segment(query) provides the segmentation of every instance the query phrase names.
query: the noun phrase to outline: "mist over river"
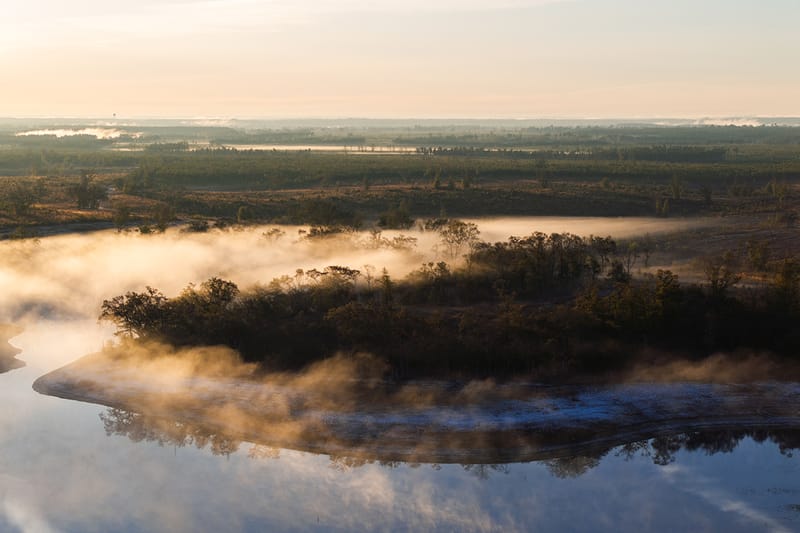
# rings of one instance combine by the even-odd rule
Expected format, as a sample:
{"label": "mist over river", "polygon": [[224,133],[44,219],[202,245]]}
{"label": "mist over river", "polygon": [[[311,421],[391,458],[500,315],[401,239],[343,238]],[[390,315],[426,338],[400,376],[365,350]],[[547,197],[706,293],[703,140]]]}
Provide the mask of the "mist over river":
{"label": "mist over river", "polygon": [[[376,246],[367,233],[342,240],[312,242],[295,227],[282,227],[282,238],[265,237],[271,227],[254,227],[236,231],[189,234],[170,229],[164,236],[109,232],[47,237],[37,241],[0,242],[0,320],[25,329],[9,340],[27,365],[0,375],[0,531],[45,532],[128,531],[351,531],[355,530],[480,531],[640,531],[644,530],[789,531],[800,529],[800,463],[794,455],[800,447],[800,427],[790,409],[784,420],[752,419],[621,432],[600,440],[582,437],[583,446],[557,446],[533,452],[437,454],[406,459],[383,451],[364,434],[359,448],[331,447],[284,441],[263,430],[250,436],[196,419],[177,418],[174,412],[136,413],[120,405],[100,405],[39,394],[31,388],[35,380],[113,342],[113,326],[96,322],[102,300],[150,285],[173,297],[187,285],[217,276],[245,287],[304,269],[343,265],[362,270],[368,264],[399,279],[426,261],[441,260],[434,233],[403,232],[419,240],[413,249]],[[484,240],[504,240],[507,236],[556,231],[623,237],[686,229],[705,222],[652,219],[526,219],[477,221]],[[604,415],[591,407],[603,404],[604,391],[571,398],[577,421]],[[768,390],[792,397],[795,388]],[[463,414],[445,419],[455,429]],[[649,389],[636,389],[644,402]]]}

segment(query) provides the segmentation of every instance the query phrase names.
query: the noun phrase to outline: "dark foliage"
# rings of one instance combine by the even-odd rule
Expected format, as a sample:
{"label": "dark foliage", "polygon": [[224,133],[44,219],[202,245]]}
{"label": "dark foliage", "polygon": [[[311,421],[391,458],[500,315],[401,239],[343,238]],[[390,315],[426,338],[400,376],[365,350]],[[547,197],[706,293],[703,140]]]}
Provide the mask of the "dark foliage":
{"label": "dark foliage", "polygon": [[394,377],[533,374],[545,378],[620,370],[633,363],[644,346],[700,357],[740,349],[764,350],[791,357],[800,352],[800,338],[794,325],[800,316],[800,271],[794,262],[786,261],[770,287],[740,298],[730,291],[736,276],[727,274],[725,262],[712,262],[706,286],[682,286],[675,274],[665,269],[634,280],[617,272],[616,243],[609,238],[580,238],[570,234],[537,234],[493,244],[478,243],[468,255],[466,267],[454,270],[445,262],[426,264],[402,282],[393,282],[386,273],[363,284],[361,272],[340,265],[298,272],[241,293],[233,283],[214,278],[169,300],[153,288],[104,301],[101,318],[116,322],[122,335],[166,341],[178,346],[225,345],[238,350],[244,359],[272,369],[297,369],[338,352],[368,351],[385,361]]}
{"label": "dark foliage", "polygon": [[107,199],[106,188],[98,183],[93,182],[94,175],[83,171],[80,180],[77,184],[70,186],[69,193],[76,202],[78,209],[97,209],[101,200]]}

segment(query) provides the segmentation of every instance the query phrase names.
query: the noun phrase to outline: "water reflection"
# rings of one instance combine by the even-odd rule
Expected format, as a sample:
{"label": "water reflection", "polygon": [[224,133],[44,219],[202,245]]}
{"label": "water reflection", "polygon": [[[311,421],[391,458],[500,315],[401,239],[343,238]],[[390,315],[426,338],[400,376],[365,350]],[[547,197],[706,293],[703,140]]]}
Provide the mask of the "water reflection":
{"label": "water reflection", "polygon": [[189,446],[194,446],[199,449],[207,449],[214,455],[230,455],[238,450],[241,442],[226,435],[219,434],[209,429],[194,424],[168,420],[163,418],[147,416],[117,408],[110,408],[105,412],[99,415],[108,436],[119,435],[125,436],[134,442],[155,442],[162,446],[167,445],[181,448]]}
{"label": "water reflection", "polygon": [[[722,428],[800,427],[796,406],[800,398],[800,384],[780,383],[729,385],[695,383],[629,384],[600,387],[539,387],[528,384],[470,383],[459,387],[441,382],[416,382],[397,387],[369,380],[333,379],[335,373],[316,369],[287,381],[284,377],[266,376],[263,381],[234,376],[207,378],[175,363],[185,359],[163,356],[128,365],[106,354],[95,354],[39,378],[32,387],[42,394],[104,405],[126,411],[110,411],[103,416],[108,431],[182,446],[211,443],[223,450],[235,449],[231,441],[253,442],[276,447],[383,462],[493,464],[547,460],[579,455],[596,459],[616,447],[666,434],[686,434]],[[587,461],[577,471],[592,468],[592,461]]]}
{"label": "water reflection", "polygon": [[[612,446],[607,446],[588,451],[563,448],[556,451],[544,449],[501,463],[466,462],[461,464],[464,471],[481,480],[487,480],[493,475],[510,473],[512,464],[541,462],[553,477],[564,479],[583,476],[600,465],[605,457],[612,455],[627,462],[644,458],[659,466],[673,465],[681,452],[701,453],[707,456],[732,453],[745,441],[774,444],[782,456],[792,458],[794,452],[800,448],[800,428],[765,428],[729,428],[660,435]],[[134,442],[152,442],[162,446],[181,448],[193,446],[217,456],[230,456],[242,447],[244,441],[202,425],[142,414],[116,408],[109,408],[99,415],[107,436],[123,436]],[[413,462],[395,460],[381,455],[379,448],[372,452],[369,447],[361,447],[350,454],[342,453],[328,454],[331,467],[342,472],[368,465],[376,465],[391,469],[401,466],[419,467],[424,464],[438,471],[441,467],[440,463],[421,460]],[[262,460],[280,458],[282,447],[265,436],[263,442],[249,443],[248,458]]]}
{"label": "water reflection", "polygon": [[780,454],[791,458],[794,451],[800,449],[800,429],[756,429],[752,430],[730,429],[657,437],[648,441],[639,441],[624,445],[620,449],[619,454],[629,460],[636,454],[651,458],[656,465],[667,465],[675,462],[676,454],[682,450],[693,452],[702,452],[708,455],[724,453],[732,453],[741,443],[744,439],[749,438],[758,443],[770,442],[777,445]]}
{"label": "water reflection", "polygon": [[679,452],[701,452],[707,456],[733,453],[740,444],[748,439],[758,443],[770,443],[776,445],[780,454],[792,459],[794,451],[800,449],[800,429],[779,429],[759,428],[757,429],[722,429],[663,435],[631,442],[612,448],[597,451],[589,455],[566,456],[546,461],[547,468],[553,475],[559,478],[579,477],[599,465],[604,457],[611,453],[628,461],[638,458],[650,459],[657,466],[666,466],[676,462]]}
{"label": "water reflection", "polygon": [[[3,376],[0,397],[9,410],[0,409],[0,531],[123,532],[164,531],[513,531],[671,531],[700,530],[725,531],[798,530],[800,517],[790,506],[800,504],[800,463],[778,450],[792,451],[795,437],[774,427],[768,432],[777,436],[758,443],[759,435],[744,438],[728,453],[707,454],[702,448],[670,448],[675,461],[661,466],[647,453],[666,447],[644,438],[626,454],[621,446],[541,456],[541,461],[495,464],[456,464],[400,461],[374,455],[343,452],[323,455],[281,447],[266,434],[256,440],[182,420],[157,418],[34,394],[29,385],[40,371],[31,359],[29,367]],[[578,476],[553,476],[554,464],[564,472],[584,472]]]}

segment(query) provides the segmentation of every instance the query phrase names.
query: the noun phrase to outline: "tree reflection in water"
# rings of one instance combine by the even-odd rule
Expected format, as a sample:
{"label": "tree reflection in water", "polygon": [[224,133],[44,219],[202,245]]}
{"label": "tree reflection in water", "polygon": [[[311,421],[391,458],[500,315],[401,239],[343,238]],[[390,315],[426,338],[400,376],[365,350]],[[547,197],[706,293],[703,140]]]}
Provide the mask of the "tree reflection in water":
{"label": "tree reflection in water", "polygon": [[579,477],[600,464],[601,460],[607,453],[604,452],[596,456],[586,456],[582,455],[571,457],[562,457],[545,461],[548,470],[552,475],[561,479]]}
{"label": "tree reflection in water", "polygon": [[786,429],[778,430],[762,429],[748,430],[734,429],[699,432],[695,432],[666,436],[661,436],[648,440],[639,441],[621,446],[617,454],[629,460],[638,454],[651,458],[655,464],[662,465],[670,464],[675,462],[677,453],[682,450],[693,452],[701,451],[709,455],[733,452],[740,443],[746,438],[750,438],[757,443],[772,442],[777,445],[781,454],[790,458],[795,450],[800,449],[800,430],[794,429]]}
{"label": "tree reflection in water", "polygon": [[147,416],[116,408],[109,408],[106,412],[100,414],[107,436],[117,435],[126,436],[133,442],[155,442],[161,445],[168,445],[178,447],[194,446],[200,449],[208,448],[213,455],[230,455],[238,450],[240,442],[225,435],[212,432],[202,426],[193,424],[156,417]]}
{"label": "tree reflection in water", "polygon": [[[599,448],[589,452],[571,453],[568,447],[559,450],[547,449],[527,453],[516,462],[542,462],[553,476],[564,479],[578,477],[597,467],[609,452],[628,461],[638,457],[649,458],[654,464],[663,466],[675,463],[679,452],[703,452],[708,455],[733,452],[748,437],[758,443],[773,442],[782,455],[789,457],[800,448],[800,429],[785,429],[718,429],[669,434]],[[242,442],[233,437],[207,428],[201,425],[141,414],[109,407],[100,417],[108,436],[124,436],[135,442],[151,442],[178,447],[194,446],[199,449],[206,449],[214,455],[227,456],[238,451]],[[442,469],[437,462],[408,462],[370,454],[368,444],[354,450],[352,454],[340,450],[329,454],[331,468],[340,471],[347,471],[367,465],[377,465],[387,468],[396,468],[402,465],[416,469],[424,464],[435,470]],[[471,463],[462,465],[465,471],[484,481],[494,474],[509,474],[509,464]],[[252,444],[247,453],[248,457],[261,460],[278,459],[281,453],[281,447],[262,442]]]}

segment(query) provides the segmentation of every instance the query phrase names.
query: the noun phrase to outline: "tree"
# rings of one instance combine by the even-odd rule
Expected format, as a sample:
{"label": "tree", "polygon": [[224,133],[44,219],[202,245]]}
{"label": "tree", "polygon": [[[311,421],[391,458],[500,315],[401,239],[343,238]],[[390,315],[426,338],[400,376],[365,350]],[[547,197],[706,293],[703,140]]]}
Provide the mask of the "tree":
{"label": "tree", "polygon": [[477,224],[464,222],[456,219],[451,219],[442,227],[438,230],[443,243],[446,248],[448,256],[455,259],[460,253],[465,245],[473,246],[478,240],[478,236],[480,233]]}
{"label": "tree", "polygon": [[244,224],[251,219],[251,215],[250,210],[248,206],[243,205],[238,208],[237,213],[237,224]]}
{"label": "tree", "polygon": [[602,237],[590,236],[589,242],[591,247],[600,259],[600,268],[603,269],[608,265],[611,257],[616,253],[617,249],[616,242],[609,236],[604,238]]}
{"label": "tree", "polygon": [[767,188],[768,192],[777,200],[778,207],[781,208],[783,207],[784,201],[788,191],[788,185],[784,182],[778,182],[774,179],[768,184]]}
{"label": "tree", "polygon": [[439,190],[442,186],[441,181],[442,169],[438,167],[435,171],[431,172],[433,179],[432,184],[433,188]]}
{"label": "tree", "polygon": [[724,254],[716,256],[708,257],[703,260],[703,271],[708,282],[711,295],[715,298],[722,298],[727,290],[739,282],[742,277],[735,270],[736,263],[734,255],[730,252],[725,252]]}
{"label": "tree", "polygon": [[654,246],[654,242],[650,234],[647,232],[641,242],[640,247],[641,251],[644,256],[644,267],[648,269],[651,255],[653,251]]}
{"label": "tree", "polygon": [[213,305],[224,306],[228,305],[239,293],[238,287],[235,283],[215,277],[213,277],[201,284],[201,293],[205,298],[209,304]]}
{"label": "tree", "polygon": [[173,220],[175,216],[172,206],[165,204],[158,204],[153,211],[153,218],[155,222],[155,226],[158,231],[163,232],[167,229],[169,222]]}
{"label": "tree", "polygon": [[93,182],[95,175],[86,171],[82,171],[79,183],[71,186],[68,190],[71,197],[76,200],[77,207],[80,209],[97,209],[101,200],[107,199],[107,195],[105,187]]}
{"label": "tree", "polygon": [[407,204],[402,200],[397,207],[392,207],[379,216],[378,224],[381,228],[390,229],[405,229],[409,228],[414,224],[414,220],[410,216]]}
{"label": "tree", "polygon": [[659,269],[655,276],[655,303],[658,307],[661,320],[667,317],[678,307],[678,303],[681,297],[681,287],[677,276],[669,270],[665,270]]}
{"label": "tree", "polygon": [[629,278],[630,277],[633,269],[640,255],[638,242],[634,241],[628,242],[628,246],[624,257],[624,261],[625,271]]}
{"label": "tree", "polygon": [[261,234],[263,238],[270,242],[275,242],[277,241],[286,235],[286,232],[281,229],[277,227],[274,227]]}
{"label": "tree", "polygon": [[381,291],[381,302],[385,308],[392,308],[394,303],[394,298],[393,294],[394,284],[390,277],[385,266],[382,270],[382,274],[379,280]]}
{"label": "tree", "polygon": [[670,189],[673,199],[678,200],[680,199],[684,188],[683,180],[679,178],[675,173],[672,177],[670,185]]}
{"label": "tree", "polygon": [[657,217],[658,216],[665,217],[669,216],[669,198],[660,199],[662,198],[656,198],[655,207]]}
{"label": "tree", "polygon": [[617,283],[628,283],[631,279],[630,275],[626,269],[624,264],[619,259],[613,259],[611,265],[608,275],[609,279]]}
{"label": "tree", "polygon": [[773,285],[773,291],[776,295],[779,302],[784,308],[795,309],[800,301],[800,261],[793,259],[786,259],[780,263],[774,278]]}
{"label": "tree", "polygon": [[536,175],[539,182],[541,188],[548,188],[550,184],[550,180],[548,176],[547,169],[548,165],[546,159],[538,159],[536,162]]}
{"label": "tree", "polygon": [[118,231],[122,231],[127,224],[130,220],[131,216],[131,210],[129,206],[125,204],[119,204],[115,206],[114,211],[112,217],[113,222]]}
{"label": "tree", "polygon": [[119,328],[116,334],[131,337],[144,337],[151,333],[160,330],[163,325],[163,306],[168,300],[161,292],[148,286],[143,293],[129,292],[124,295],[114,297],[110,300],[104,300],[102,304],[99,319],[111,321]]}
{"label": "tree", "polygon": [[19,181],[13,181],[10,185],[6,193],[6,200],[16,216],[24,216],[29,212],[30,208],[37,199],[37,195],[35,190],[30,184]]}
{"label": "tree", "polygon": [[770,259],[770,254],[769,241],[763,240],[759,241],[753,240],[748,240],[746,243],[746,249],[749,265],[753,270],[762,271],[766,270]]}

